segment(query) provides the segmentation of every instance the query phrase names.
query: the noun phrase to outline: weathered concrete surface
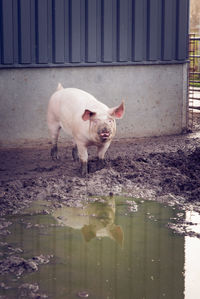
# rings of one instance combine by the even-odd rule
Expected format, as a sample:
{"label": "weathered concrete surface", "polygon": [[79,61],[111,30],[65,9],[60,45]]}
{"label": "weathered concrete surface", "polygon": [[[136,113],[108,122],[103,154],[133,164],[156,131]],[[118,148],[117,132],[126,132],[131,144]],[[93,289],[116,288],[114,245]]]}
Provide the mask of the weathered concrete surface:
{"label": "weathered concrete surface", "polygon": [[177,64],[179,65],[164,65],[136,66],[90,67],[25,69],[9,69],[1,70],[0,75],[0,139],[1,145],[9,143],[17,143],[23,140],[29,140],[48,138],[48,132],[46,122],[46,112],[48,101],[50,96],[56,88],[59,81],[66,87],[77,87],[89,92],[109,106],[115,106],[123,99],[125,99],[126,107],[126,112],[123,120],[120,120],[117,125],[118,127],[117,138],[127,137],[126,138],[134,137],[155,136],[180,133],[187,126],[187,65]]}

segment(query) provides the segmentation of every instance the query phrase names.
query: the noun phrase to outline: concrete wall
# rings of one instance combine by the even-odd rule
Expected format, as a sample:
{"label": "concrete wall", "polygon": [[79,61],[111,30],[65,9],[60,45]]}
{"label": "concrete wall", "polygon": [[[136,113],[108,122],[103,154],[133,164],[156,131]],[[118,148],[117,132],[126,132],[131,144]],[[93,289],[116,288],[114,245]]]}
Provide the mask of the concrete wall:
{"label": "concrete wall", "polygon": [[126,105],[126,113],[123,120],[119,120],[117,124],[118,128],[117,137],[122,138],[152,136],[181,133],[187,124],[187,64],[178,64],[174,65],[123,66],[104,67],[49,68],[5,69],[0,71],[0,141],[2,146],[8,143],[18,143],[24,140],[44,139],[49,137],[46,122],[46,111],[49,97],[55,90],[59,81],[66,87],[77,87],[89,92],[101,101],[110,106],[114,106],[120,103],[121,99],[125,99]]}

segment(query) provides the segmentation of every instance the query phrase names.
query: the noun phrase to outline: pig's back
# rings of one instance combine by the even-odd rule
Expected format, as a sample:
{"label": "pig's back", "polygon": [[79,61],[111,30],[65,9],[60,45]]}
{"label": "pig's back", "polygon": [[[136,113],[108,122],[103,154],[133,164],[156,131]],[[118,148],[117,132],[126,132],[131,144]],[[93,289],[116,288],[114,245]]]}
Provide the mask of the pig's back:
{"label": "pig's back", "polygon": [[61,102],[60,103],[62,107],[63,107],[67,106],[69,110],[75,114],[80,113],[82,117],[82,115],[86,109],[96,112],[94,111],[98,110],[102,110],[107,111],[108,107],[104,104],[98,101],[95,97],[88,93],[82,90],[75,88],[67,88],[61,90],[57,92]]}
{"label": "pig's back", "polygon": [[[89,121],[83,121],[82,116],[85,110],[87,109],[98,114],[105,113],[110,109],[104,104],[98,101],[95,97],[88,93],[82,90],[74,88],[67,88],[57,91],[54,95],[54,100],[59,103],[59,113],[60,123],[64,130],[68,131],[69,130],[72,132],[83,129],[86,130],[89,126]],[[79,130],[78,129],[79,126]]]}

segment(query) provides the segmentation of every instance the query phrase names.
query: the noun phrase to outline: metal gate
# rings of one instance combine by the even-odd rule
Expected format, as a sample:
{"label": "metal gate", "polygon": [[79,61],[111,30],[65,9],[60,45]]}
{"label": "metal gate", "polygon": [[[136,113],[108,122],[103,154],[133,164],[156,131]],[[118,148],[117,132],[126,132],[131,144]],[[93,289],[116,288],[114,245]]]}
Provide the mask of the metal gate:
{"label": "metal gate", "polygon": [[200,37],[198,37],[194,34],[190,34],[189,45],[189,58],[190,62],[189,69],[189,129],[193,129],[194,127],[194,119],[196,114],[200,112]]}

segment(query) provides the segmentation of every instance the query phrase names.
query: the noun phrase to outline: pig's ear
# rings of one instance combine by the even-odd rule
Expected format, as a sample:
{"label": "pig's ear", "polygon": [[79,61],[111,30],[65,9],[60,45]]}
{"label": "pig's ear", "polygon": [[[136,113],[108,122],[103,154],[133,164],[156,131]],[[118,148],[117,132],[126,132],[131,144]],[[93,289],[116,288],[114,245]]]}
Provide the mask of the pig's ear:
{"label": "pig's ear", "polygon": [[96,233],[93,225],[89,224],[91,225],[84,225],[84,226],[81,230],[84,238],[86,242],[90,242],[89,241],[96,237]]}
{"label": "pig's ear", "polygon": [[118,107],[110,108],[109,113],[110,115],[116,118],[122,118],[124,114],[125,110],[125,108],[124,99],[122,102]]}
{"label": "pig's ear", "polygon": [[124,235],[122,228],[119,225],[115,225],[114,223],[114,225],[110,230],[111,235],[115,241],[117,241],[118,244],[122,247],[123,247]]}
{"label": "pig's ear", "polygon": [[96,115],[96,113],[86,109],[83,114],[82,117],[83,120],[86,121],[90,119],[94,116]]}

